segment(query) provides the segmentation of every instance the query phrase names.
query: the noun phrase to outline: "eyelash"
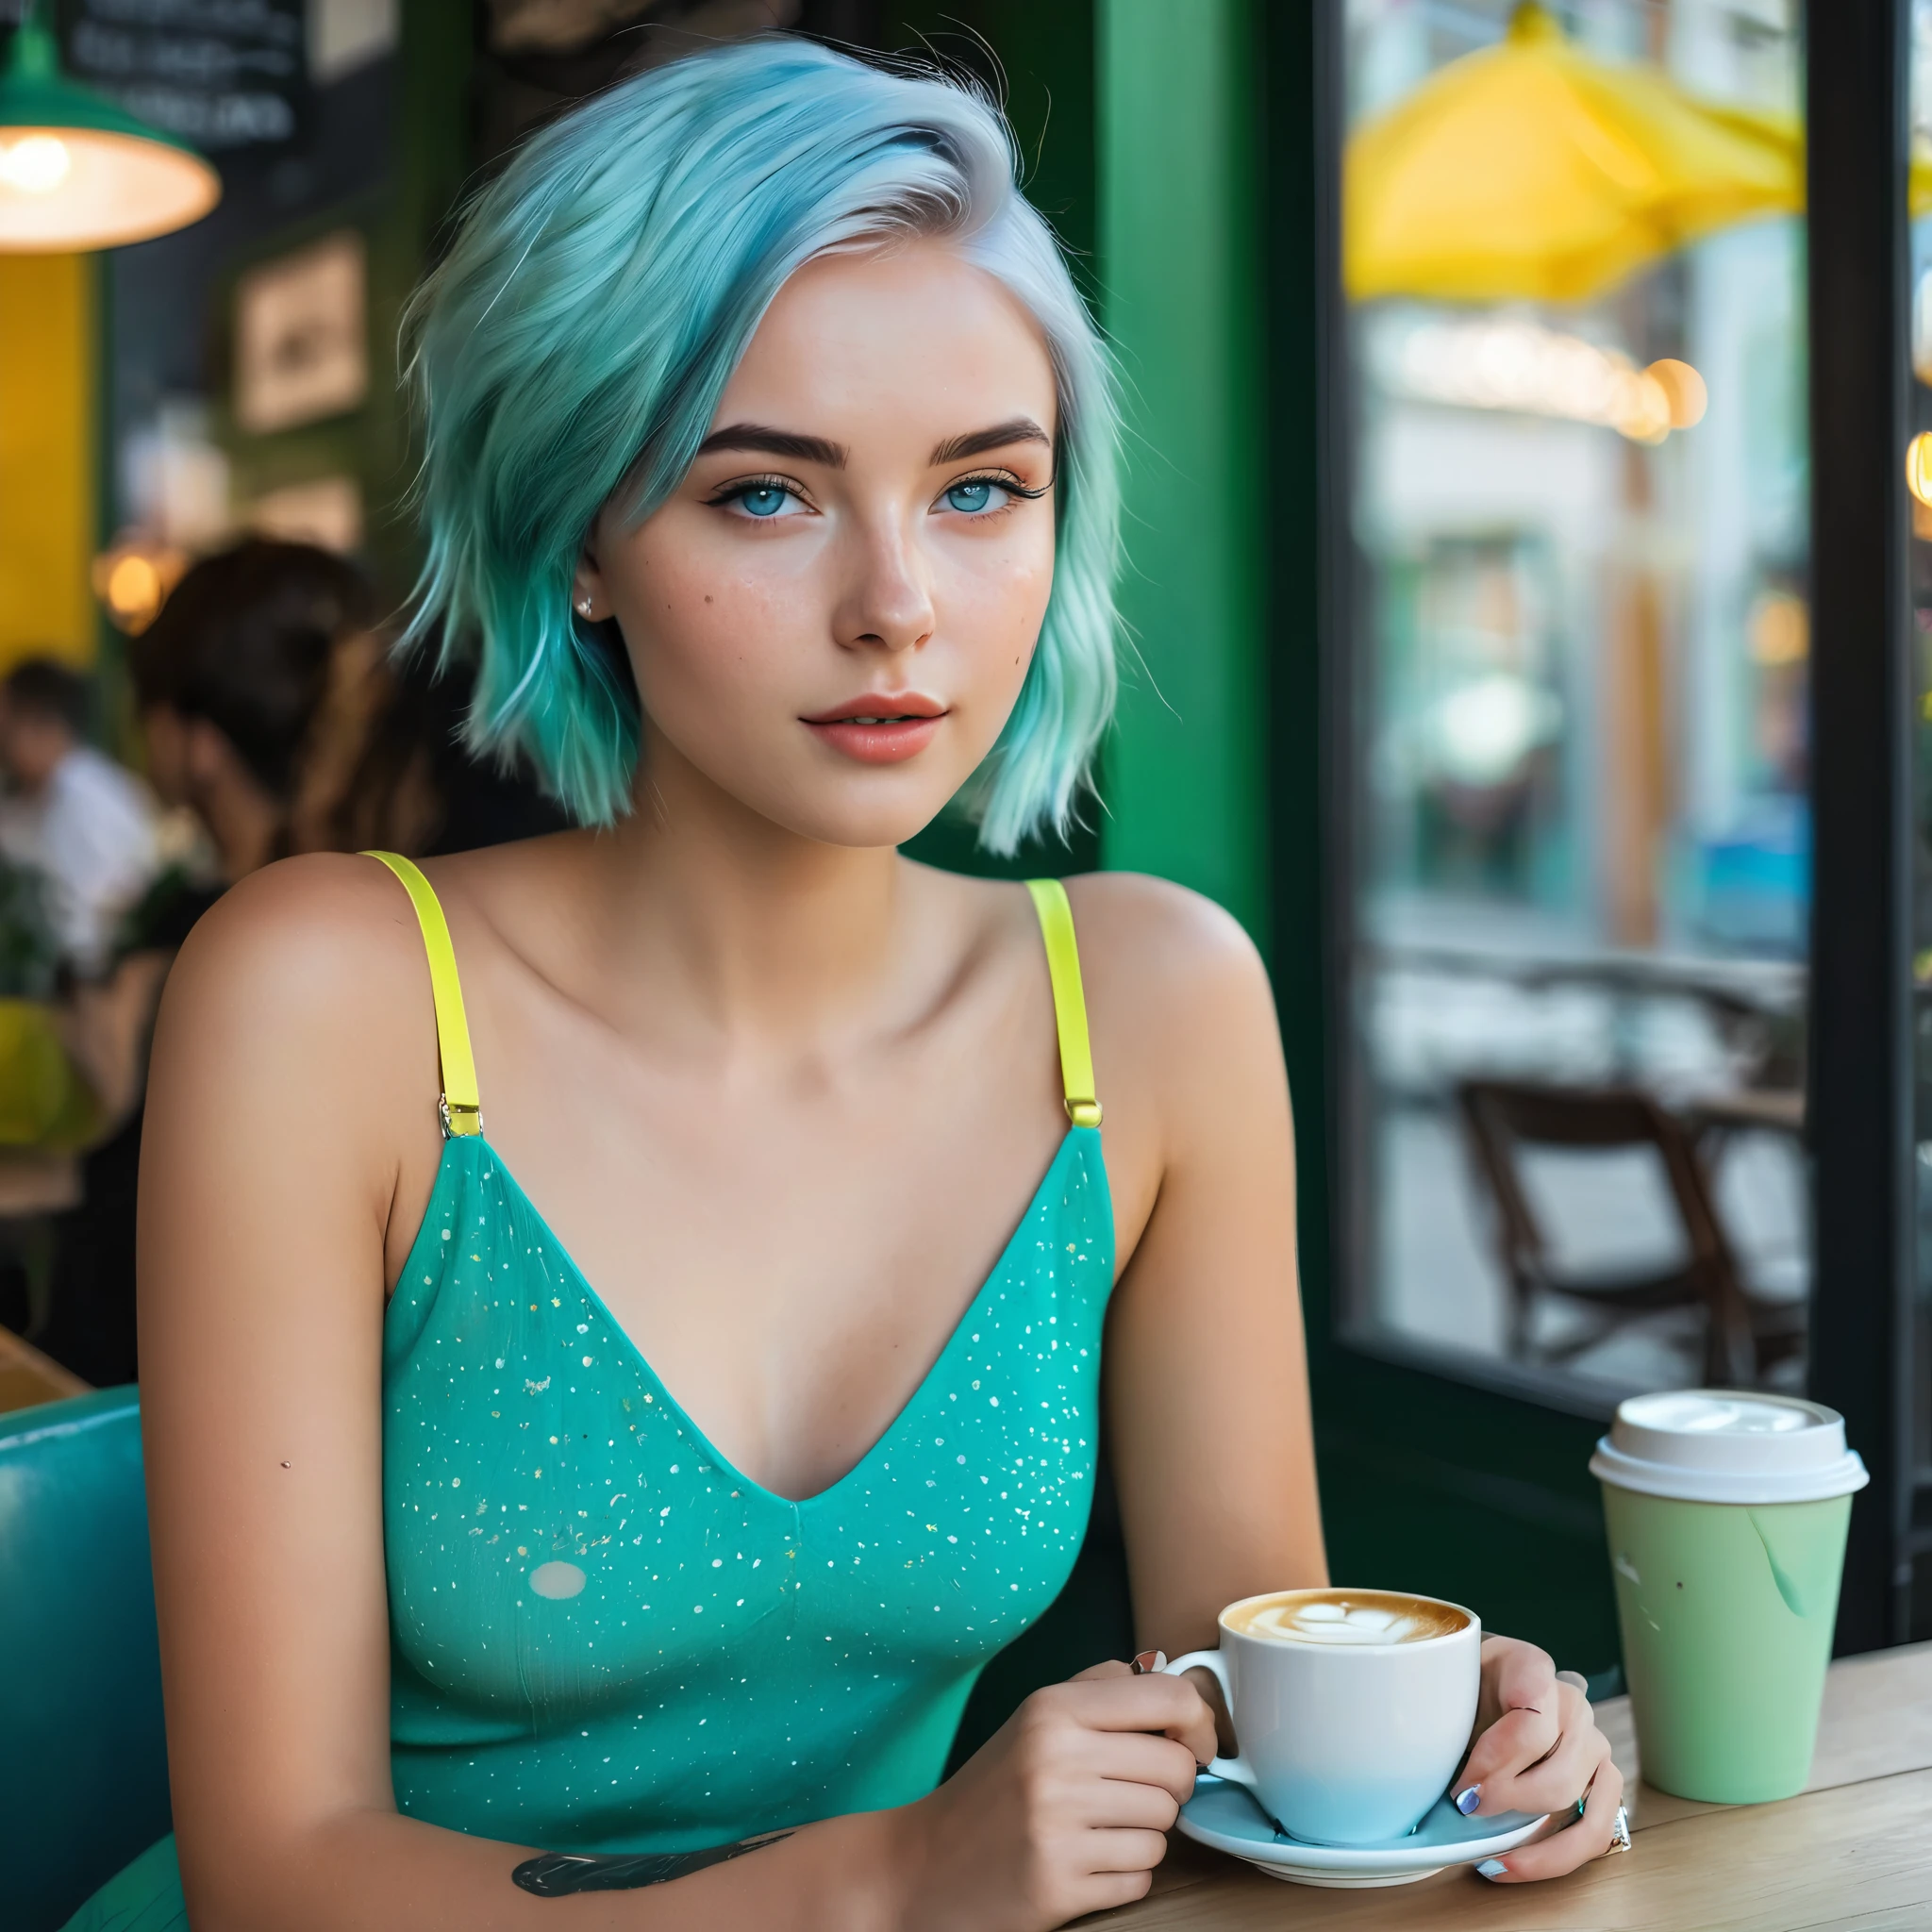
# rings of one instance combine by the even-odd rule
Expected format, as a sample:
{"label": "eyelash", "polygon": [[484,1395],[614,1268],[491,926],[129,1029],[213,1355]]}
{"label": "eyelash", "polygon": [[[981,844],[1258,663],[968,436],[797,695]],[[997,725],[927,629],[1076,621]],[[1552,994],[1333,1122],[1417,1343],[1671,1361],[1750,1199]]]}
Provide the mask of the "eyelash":
{"label": "eyelash", "polygon": [[[706,501],[711,507],[723,507],[762,491],[779,491],[804,501],[810,500],[795,480],[775,475],[762,475],[734,480]],[[941,494],[968,485],[983,483],[1003,490],[1014,498],[1029,501],[1041,499],[1049,492],[1051,483],[1030,488],[1020,483],[1010,472],[991,471],[972,474],[954,479]]]}
{"label": "eyelash", "polygon": [[951,491],[971,485],[984,483],[1007,491],[1012,497],[1028,501],[1037,500],[1046,495],[1050,485],[1029,488],[1020,483],[1010,472],[978,472],[953,480],[940,495],[943,496]]}
{"label": "eyelash", "polygon": [[712,507],[723,507],[762,491],[777,491],[808,502],[805,491],[795,480],[774,475],[765,475],[735,479],[706,500]]}

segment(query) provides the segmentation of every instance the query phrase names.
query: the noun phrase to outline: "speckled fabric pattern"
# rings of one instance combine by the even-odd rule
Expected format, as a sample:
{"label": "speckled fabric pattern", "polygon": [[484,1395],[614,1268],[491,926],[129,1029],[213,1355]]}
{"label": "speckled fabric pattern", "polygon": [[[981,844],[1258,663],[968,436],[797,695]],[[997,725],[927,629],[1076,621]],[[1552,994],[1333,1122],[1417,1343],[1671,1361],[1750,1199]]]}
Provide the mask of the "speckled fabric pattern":
{"label": "speckled fabric pattern", "polygon": [[398,1806],[414,1818],[512,1842],[562,1850],[675,1851],[915,1798],[934,1786],[978,1670],[1048,1607],[1070,1574],[1087,1523],[1098,1435],[1100,1334],[1113,1271],[1112,1216],[1097,1130],[1071,1128],[998,1263],[904,1409],[854,1470],[821,1494],[793,1503],[746,1478],[712,1448],[623,1332],[483,1139],[450,1140],[431,1203],[388,1315],[385,1356],[385,1521],[392,1641],[392,1762]]}

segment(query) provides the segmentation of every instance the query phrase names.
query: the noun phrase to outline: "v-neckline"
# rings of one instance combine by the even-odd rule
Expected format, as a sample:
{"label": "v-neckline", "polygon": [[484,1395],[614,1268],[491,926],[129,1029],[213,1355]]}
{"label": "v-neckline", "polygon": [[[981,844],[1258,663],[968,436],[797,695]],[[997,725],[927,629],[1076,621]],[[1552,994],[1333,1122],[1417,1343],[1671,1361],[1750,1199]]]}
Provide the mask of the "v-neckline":
{"label": "v-neckline", "polygon": [[[874,1441],[843,1474],[823,1489],[804,1498],[789,1498],[752,1478],[716,1446],[661,1378],[500,1155],[482,1135],[453,1137],[445,1142],[430,1207],[441,1192],[443,1177],[458,1148],[474,1146],[488,1157],[566,1272],[575,1289],[608,1325],[617,1343],[662,1404],[719,1470],[762,1502],[795,1513],[830,1503],[888,1450],[993,1288],[1006,1276],[1015,1251],[1069,1157],[1088,1138],[1094,1143],[1093,1172],[1100,1191],[1097,1209],[1107,1234],[1110,1290],[1113,1243],[1112,1207],[1099,1129],[1070,1124],[991,1270],[947,1333],[929,1367]],[[431,1214],[426,1210],[401,1278],[408,1281],[418,1268],[417,1252],[430,1237]]]}

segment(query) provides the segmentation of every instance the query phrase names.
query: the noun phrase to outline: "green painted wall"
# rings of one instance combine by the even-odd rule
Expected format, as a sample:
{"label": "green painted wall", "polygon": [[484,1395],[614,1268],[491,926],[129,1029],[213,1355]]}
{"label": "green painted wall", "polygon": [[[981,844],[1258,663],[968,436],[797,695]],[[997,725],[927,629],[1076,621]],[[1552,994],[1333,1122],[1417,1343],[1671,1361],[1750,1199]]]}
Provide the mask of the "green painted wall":
{"label": "green painted wall", "polygon": [[1247,0],[1099,0],[1096,19],[1100,173],[1099,276],[1102,315],[1122,359],[1127,429],[1123,609],[1137,654],[1107,755],[1102,849],[1107,866],[1159,873],[1226,905],[1269,951],[1264,747],[1262,410],[1252,23]]}

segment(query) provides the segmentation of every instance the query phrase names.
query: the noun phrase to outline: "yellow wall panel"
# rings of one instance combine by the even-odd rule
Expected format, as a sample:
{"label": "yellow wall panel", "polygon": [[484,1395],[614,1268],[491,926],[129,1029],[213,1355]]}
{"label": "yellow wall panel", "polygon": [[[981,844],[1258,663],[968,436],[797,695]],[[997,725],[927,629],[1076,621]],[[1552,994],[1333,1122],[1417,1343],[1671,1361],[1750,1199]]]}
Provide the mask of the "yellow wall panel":
{"label": "yellow wall panel", "polygon": [[96,619],[88,576],[94,538],[94,274],[92,259],[81,256],[0,256],[0,673],[22,657],[42,651],[84,666],[95,657]]}

